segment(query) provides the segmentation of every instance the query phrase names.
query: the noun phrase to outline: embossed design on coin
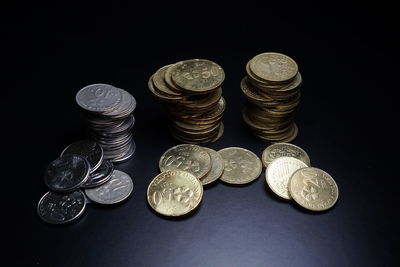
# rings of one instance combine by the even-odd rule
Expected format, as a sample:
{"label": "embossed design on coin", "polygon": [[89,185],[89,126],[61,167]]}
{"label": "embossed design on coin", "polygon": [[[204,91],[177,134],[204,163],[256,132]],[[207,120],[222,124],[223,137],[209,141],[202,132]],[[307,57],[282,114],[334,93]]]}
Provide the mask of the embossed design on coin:
{"label": "embossed design on coin", "polygon": [[83,88],[77,93],[76,97],[76,101],[79,106],[84,109],[93,112],[106,112],[111,111],[119,105],[122,99],[122,95],[119,89],[113,86],[106,84],[93,84],[87,86]]}
{"label": "embossed design on coin", "polygon": [[129,175],[123,172],[118,170],[114,170],[112,174],[111,179],[106,183],[98,187],[90,189],[85,189],[85,193],[89,199],[97,203],[104,204],[115,204],[123,201],[129,197],[132,192],[133,188],[133,184],[132,180]]}
{"label": "embossed design on coin", "polygon": [[221,85],[225,78],[225,74],[222,68],[217,64],[208,60],[202,59],[193,59],[179,62],[171,67],[171,77],[173,81],[179,88],[196,93],[204,93],[213,90]]}
{"label": "embossed design on coin", "polygon": [[102,161],[103,157],[103,150],[101,146],[95,142],[91,140],[82,140],[73,143],[66,147],[61,154],[61,156],[70,154],[74,154],[79,155],[83,157],[89,162],[90,166],[90,172],[94,172],[100,165]]}
{"label": "embossed design on coin", "polygon": [[266,167],[274,160],[274,159],[285,156],[289,157],[293,157],[298,159],[304,162],[307,166],[311,166],[310,161],[310,159],[308,155],[304,150],[297,146],[289,143],[276,143],[269,146],[263,151],[262,156],[262,162],[265,168]]}
{"label": "embossed design on coin", "polygon": [[180,144],[182,145],[175,146],[169,149],[164,153],[160,159],[159,163],[159,167],[162,172],[170,170],[181,170],[186,171],[192,173],[195,177],[199,179],[206,175],[210,171],[211,167],[211,159],[209,154],[201,147],[196,145],[188,144]]}
{"label": "embossed design on coin", "polygon": [[295,61],[289,57],[285,55],[278,53],[269,52],[255,56],[250,62],[250,68],[253,73],[259,77],[267,81],[274,82],[279,82],[286,81],[292,79],[296,75],[298,71],[298,67]]}
{"label": "embossed design on coin", "polygon": [[288,190],[288,186],[289,180],[292,174],[297,170],[308,166],[305,163],[295,158],[289,157],[279,157],[272,161],[267,167],[265,175],[266,181],[271,191],[281,198],[289,200],[291,197]]}
{"label": "embossed design on coin", "polygon": [[169,171],[163,172],[156,176],[151,182],[148,187],[147,194],[148,204],[158,213],[167,216],[179,216],[187,214],[197,208],[201,201],[203,194],[203,187],[199,180],[192,174],[188,172],[179,170]]}
{"label": "embossed design on coin", "polygon": [[114,170],[114,166],[110,161],[106,160],[104,160],[100,166],[96,171],[91,174],[90,174],[88,179],[82,186],[82,187],[87,188],[91,188],[99,186],[105,183],[111,179],[111,176]]}
{"label": "embossed design on coin", "polygon": [[53,192],[49,192],[44,195],[40,200],[37,207],[37,211],[40,218],[44,221],[48,223],[55,224],[61,224],[71,222],[75,220],[80,217],[83,213],[85,209],[86,203],[86,199],[84,195],[81,191],[75,191],[68,194],[60,194]]}
{"label": "embossed design on coin", "polygon": [[337,202],[339,191],[336,183],[330,175],[324,171],[313,167],[307,167],[296,171],[292,176],[289,182],[289,190],[292,197],[296,203],[305,208],[314,211],[321,211],[329,209]]}
{"label": "embossed design on coin", "polygon": [[235,184],[244,184],[249,183],[256,179],[260,176],[262,169],[262,164],[260,159],[252,152],[246,149],[237,147],[230,147],[217,151],[222,157],[224,161],[224,171],[220,179],[226,183]]}
{"label": "embossed design on coin", "polygon": [[211,169],[209,173],[207,175],[200,179],[200,182],[204,185],[210,184],[211,183],[217,180],[222,174],[224,170],[224,161],[219,153],[214,150],[209,148],[203,147],[204,150],[209,153],[209,154],[211,158]]}
{"label": "embossed design on coin", "polygon": [[44,179],[46,184],[52,191],[61,192],[65,192],[72,191],[80,187],[88,179],[89,173],[89,165],[86,159],[85,160],[82,156],[70,154],[72,155],[65,155],[57,159],[50,163],[45,172]]}

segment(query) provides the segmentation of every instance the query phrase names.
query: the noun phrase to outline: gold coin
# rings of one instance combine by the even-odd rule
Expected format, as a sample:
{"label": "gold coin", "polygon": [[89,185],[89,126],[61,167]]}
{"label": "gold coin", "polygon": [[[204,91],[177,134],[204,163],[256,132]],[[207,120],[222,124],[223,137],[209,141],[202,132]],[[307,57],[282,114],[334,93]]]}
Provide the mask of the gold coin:
{"label": "gold coin", "polygon": [[167,95],[176,96],[182,97],[182,94],[171,90],[166,84],[164,79],[166,70],[172,65],[167,65],[157,70],[155,74],[153,76],[153,82],[155,87],[163,93]]}
{"label": "gold coin", "polygon": [[204,150],[208,152],[211,158],[211,169],[209,173],[207,175],[200,179],[200,182],[204,185],[210,184],[211,183],[217,180],[222,174],[224,170],[224,162],[220,154],[214,150],[206,147],[203,147]]}
{"label": "gold coin", "polygon": [[153,80],[153,76],[151,76],[148,82],[148,87],[152,94],[156,97],[161,100],[168,101],[175,101],[181,99],[181,97],[177,96],[166,95],[161,93],[156,90],[155,91]]}
{"label": "gold coin", "polygon": [[246,149],[238,147],[230,147],[217,151],[222,157],[224,161],[224,171],[220,179],[226,183],[235,184],[244,184],[252,182],[260,176],[262,169],[262,164],[260,158],[252,152]]}
{"label": "gold coin", "polygon": [[292,176],[289,182],[289,191],[294,201],[304,208],[313,211],[321,211],[329,209],[334,206],[337,201],[339,193],[338,186],[332,177],[324,171],[313,167],[308,167],[296,171]]}
{"label": "gold coin", "polygon": [[203,193],[203,187],[199,180],[192,174],[188,172],[179,170],[162,172],[153,179],[149,185],[147,191],[147,199],[150,206],[158,213],[167,216],[181,216],[189,213],[198,207],[202,199]]}
{"label": "gold coin", "polygon": [[192,93],[206,93],[217,88],[221,85],[225,78],[225,74],[222,68],[217,64],[211,61],[203,59],[191,59],[176,63],[172,68],[171,66],[171,76],[172,80],[177,86],[183,90],[188,91]]}
{"label": "gold coin", "polygon": [[262,156],[262,162],[264,166],[265,167],[266,167],[275,159],[280,157],[284,157],[284,156],[296,158],[304,162],[307,166],[311,166],[310,161],[310,159],[307,153],[301,148],[293,144],[287,143],[276,143],[269,146],[263,151]]}
{"label": "gold coin", "polygon": [[263,53],[256,56],[250,60],[249,65],[250,69],[255,75],[264,80],[277,83],[292,80],[296,75],[298,71],[298,67],[295,61],[289,57],[279,53],[270,52],[266,53]]}
{"label": "gold coin", "polygon": [[159,163],[159,167],[162,172],[170,170],[181,170],[186,171],[192,173],[195,177],[199,179],[206,175],[210,171],[211,167],[211,160],[209,154],[199,146],[191,144],[182,144],[173,147],[169,149],[164,153],[160,159]]}
{"label": "gold coin", "polygon": [[288,190],[288,186],[289,180],[292,174],[297,170],[308,166],[302,161],[296,158],[288,157],[279,157],[272,161],[268,166],[266,170],[265,177],[267,183],[272,192],[281,198],[289,200],[291,197]]}
{"label": "gold coin", "polygon": [[221,121],[220,124],[219,130],[215,138],[213,138],[211,142],[215,142],[222,137],[222,136],[224,132],[224,125]]}

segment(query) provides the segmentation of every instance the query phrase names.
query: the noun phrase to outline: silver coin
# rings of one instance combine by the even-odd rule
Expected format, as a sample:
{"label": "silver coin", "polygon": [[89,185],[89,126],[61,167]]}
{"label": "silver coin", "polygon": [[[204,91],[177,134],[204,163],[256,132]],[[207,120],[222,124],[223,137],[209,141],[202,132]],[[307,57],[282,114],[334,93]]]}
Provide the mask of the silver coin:
{"label": "silver coin", "polygon": [[46,184],[52,191],[61,192],[69,192],[74,190],[78,188],[85,183],[89,176],[89,172],[90,168],[87,160],[81,156],[77,155],[70,154],[68,155],[64,155],[50,163],[45,172],[44,179]]}
{"label": "silver coin", "polygon": [[127,199],[132,192],[133,188],[133,184],[132,180],[129,175],[123,172],[118,170],[114,170],[111,179],[106,183],[98,187],[91,189],[85,189],[85,192],[88,198],[94,202],[102,204],[115,204]]}
{"label": "silver coin", "polygon": [[84,194],[80,190],[67,194],[61,194],[53,192],[49,192],[44,195],[40,200],[37,207],[37,211],[40,218],[44,221],[48,223],[55,224],[61,224],[71,222],[79,218],[83,213],[85,209],[86,205],[86,199]]}
{"label": "silver coin", "polygon": [[76,95],[76,101],[79,106],[84,109],[91,112],[97,112],[102,113],[111,111],[118,107],[121,102],[122,98],[122,94],[119,88],[106,84],[93,84],[85,87],[80,90]]}
{"label": "silver coin", "polygon": [[109,180],[111,179],[111,174],[112,174],[114,170],[114,166],[110,161],[106,160],[104,160],[100,166],[96,171],[91,174],[90,173],[88,180],[81,186],[84,188],[91,188],[99,186],[105,183]]}
{"label": "silver coin", "polygon": [[120,163],[129,159],[135,153],[136,147],[136,143],[135,143],[132,138],[130,145],[130,146],[127,152],[121,156],[116,158],[112,159],[113,162]]}
{"label": "silver coin", "polygon": [[113,117],[118,118],[123,117],[126,115],[128,115],[134,111],[136,107],[136,101],[134,97],[126,91],[122,89],[120,89],[122,95],[122,99],[121,103],[117,108],[110,112],[105,114],[108,117]]}
{"label": "silver coin", "polygon": [[90,172],[94,172],[100,165],[102,163],[103,155],[103,150],[101,146],[95,142],[91,140],[82,140],[73,143],[64,149],[62,153],[61,152],[61,156],[69,154],[74,154],[82,156],[89,162],[90,166]]}

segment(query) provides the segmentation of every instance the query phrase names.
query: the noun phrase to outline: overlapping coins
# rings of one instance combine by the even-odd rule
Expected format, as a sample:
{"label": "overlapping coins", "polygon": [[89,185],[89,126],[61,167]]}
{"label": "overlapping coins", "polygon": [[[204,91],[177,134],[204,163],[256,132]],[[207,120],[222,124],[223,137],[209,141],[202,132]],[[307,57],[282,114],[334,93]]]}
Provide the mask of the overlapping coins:
{"label": "overlapping coins", "polygon": [[217,140],[222,136],[224,129],[223,125],[221,121],[224,113],[226,104],[222,94],[222,85],[225,78],[225,74],[222,68],[217,64],[211,61],[203,59],[192,59],[165,66],[156,71],[150,78],[148,84],[149,89],[154,96],[165,103],[165,107],[170,117],[170,131],[174,138],[181,142],[193,144],[208,144]]}
{"label": "overlapping coins", "polygon": [[297,126],[294,122],[294,113],[300,101],[300,87],[302,83],[302,78],[298,70],[298,66],[294,60],[287,56],[279,53],[268,52],[257,55],[248,62],[246,66],[246,71],[247,75],[242,79],[240,87],[242,92],[247,100],[246,105],[242,112],[243,119],[254,135],[263,140],[274,143],[277,142],[290,142],[297,136],[298,130]]}
{"label": "overlapping coins", "polygon": [[299,147],[288,143],[276,143],[267,147],[264,151],[262,157],[263,164],[266,168],[265,177],[267,185],[274,194],[282,199],[289,200],[293,200],[299,205],[307,210],[316,211],[323,211],[329,209],[334,206],[338,198],[338,187],[335,181],[329,174],[322,170],[311,166],[309,157],[305,151]]}
{"label": "overlapping coins", "polygon": [[131,94],[124,90],[107,84],[92,84],[81,89],[76,95],[76,102],[84,111],[86,120],[91,138],[103,147],[104,157],[113,162],[120,162],[128,159],[134,154],[136,147],[132,137],[132,129],[136,120],[132,114],[136,107],[136,100]]}
{"label": "overlapping coins", "polygon": [[[119,170],[115,170],[113,164],[108,160],[104,158],[103,149],[99,144],[91,140],[81,140],[70,145],[63,150],[60,157],[50,163],[45,172],[44,177],[45,184],[49,187],[50,191],[45,194],[40,200],[38,204],[37,211],[40,218],[47,223],[56,224],[61,224],[71,222],[77,220],[84,213],[87,202],[87,198],[94,202],[107,205],[118,203],[126,199],[131,193],[133,189],[133,183],[129,175]],[[79,189],[84,189],[85,193]]]}

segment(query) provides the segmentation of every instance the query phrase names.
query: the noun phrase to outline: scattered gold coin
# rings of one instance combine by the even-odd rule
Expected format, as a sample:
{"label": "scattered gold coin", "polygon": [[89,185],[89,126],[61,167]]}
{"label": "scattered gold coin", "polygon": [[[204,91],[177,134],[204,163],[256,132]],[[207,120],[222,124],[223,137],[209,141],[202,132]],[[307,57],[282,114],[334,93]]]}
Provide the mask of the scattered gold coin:
{"label": "scattered gold coin", "polygon": [[217,180],[222,174],[224,170],[224,162],[220,154],[214,150],[209,148],[203,147],[204,150],[209,153],[209,154],[211,158],[211,169],[209,173],[207,175],[200,179],[201,183],[205,185],[209,184]]}
{"label": "scattered gold coin", "polygon": [[276,143],[269,146],[263,151],[262,156],[262,162],[265,168],[266,167],[274,160],[274,159],[285,156],[289,157],[293,157],[298,159],[304,162],[307,166],[311,166],[310,161],[310,159],[308,155],[304,150],[297,146],[289,143]]}

